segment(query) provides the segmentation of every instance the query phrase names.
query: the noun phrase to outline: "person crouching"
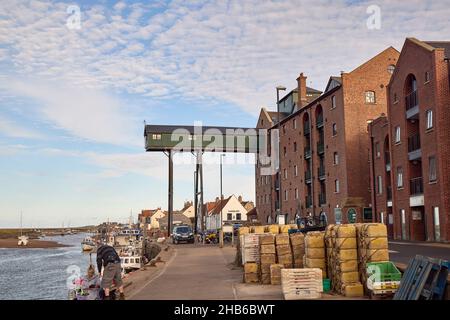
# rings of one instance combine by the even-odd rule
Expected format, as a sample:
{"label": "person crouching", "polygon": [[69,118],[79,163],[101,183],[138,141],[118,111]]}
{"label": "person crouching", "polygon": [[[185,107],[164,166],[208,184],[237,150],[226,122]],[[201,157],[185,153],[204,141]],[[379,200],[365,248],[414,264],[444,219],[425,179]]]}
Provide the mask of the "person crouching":
{"label": "person crouching", "polygon": [[121,273],[121,265],[120,258],[115,249],[108,245],[100,245],[97,250],[97,265],[100,274],[103,266],[104,268],[103,274],[101,282],[101,286],[104,291],[105,296],[104,300],[110,300],[110,291],[112,287],[114,280],[115,286],[119,288],[120,296],[119,300],[125,300],[123,284]]}

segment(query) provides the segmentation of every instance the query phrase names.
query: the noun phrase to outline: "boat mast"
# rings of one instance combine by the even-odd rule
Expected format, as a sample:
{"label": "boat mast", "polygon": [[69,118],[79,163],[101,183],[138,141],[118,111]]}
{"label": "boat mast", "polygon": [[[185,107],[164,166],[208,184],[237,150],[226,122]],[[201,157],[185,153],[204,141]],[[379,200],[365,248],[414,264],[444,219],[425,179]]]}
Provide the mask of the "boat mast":
{"label": "boat mast", "polygon": [[22,219],[22,216],[23,214],[21,210],[20,219],[20,235],[22,238],[23,234],[23,230],[22,221],[23,223]]}

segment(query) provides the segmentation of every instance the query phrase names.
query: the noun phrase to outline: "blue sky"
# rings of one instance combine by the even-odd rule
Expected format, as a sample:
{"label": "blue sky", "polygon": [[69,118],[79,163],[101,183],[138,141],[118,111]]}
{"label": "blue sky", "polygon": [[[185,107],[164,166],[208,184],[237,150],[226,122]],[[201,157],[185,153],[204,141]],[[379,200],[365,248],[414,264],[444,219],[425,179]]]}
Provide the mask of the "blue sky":
{"label": "blue sky", "polygon": [[[82,225],[102,222],[107,219],[125,221],[132,209],[135,215],[143,208],[167,207],[167,164],[163,155],[143,153],[143,122],[158,124],[192,124],[195,120],[210,125],[253,127],[260,107],[274,108],[275,88],[279,83],[294,89],[298,74],[303,71],[308,77],[308,85],[323,90],[329,76],[349,71],[391,45],[400,50],[405,38],[411,36],[426,40],[446,40],[442,30],[448,30],[450,9],[448,1],[344,1],[284,0],[212,1],[35,1],[0,1],[0,227],[17,226],[22,209],[26,226]],[[254,201],[254,170],[252,164],[235,164],[230,159],[224,170],[224,193],[241,195]],[[175,207],[180,208],[184,201],[192,199],[193,165],[175,165]],[[205,199],[214,199],[219,192],[218,164],[205,165]],[[373,4],[381,9],[381,29],[367,28],[368,9]],[[68,28],[67,23],[74,16],[66,11],[70,4],[80,7],[80,29]]]}

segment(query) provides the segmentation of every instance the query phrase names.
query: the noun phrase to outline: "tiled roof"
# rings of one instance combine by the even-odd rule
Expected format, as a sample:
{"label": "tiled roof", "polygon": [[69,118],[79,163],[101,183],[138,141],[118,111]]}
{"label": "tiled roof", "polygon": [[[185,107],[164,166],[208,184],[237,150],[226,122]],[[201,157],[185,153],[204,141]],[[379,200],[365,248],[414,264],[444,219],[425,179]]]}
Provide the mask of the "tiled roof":
{"label": "tiled roof", "polygon": [[446,57],[449,58],[450,58],[450,41],[425,41],[425,43],[435,48],[443,48],[445,51]]}

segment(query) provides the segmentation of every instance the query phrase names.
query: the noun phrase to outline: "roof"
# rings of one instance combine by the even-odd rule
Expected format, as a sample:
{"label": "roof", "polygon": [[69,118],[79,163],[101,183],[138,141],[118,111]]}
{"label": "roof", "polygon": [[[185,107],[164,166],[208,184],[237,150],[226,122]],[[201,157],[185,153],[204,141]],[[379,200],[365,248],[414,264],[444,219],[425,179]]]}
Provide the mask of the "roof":
{"label": "roof", "polygon": [[434,48],[441,48],[445,50],[445,54],[447,58],[450,58],[450,41],[425,41],[426,44],[429,45]]}
{"label": "roof", "polygon": [[160,210],[159,207],[158,209],[148,210],[142,210],[140,215],[139,213],[140,218],[141,217],[149,217],[153,216],[156,212]]}
{"label": "roof", "polygon": [[258,215],[257,213],[257,209],[255,206],[254,208],[250,210],[247,214],[247,217],[254,216],[258,217],[256,216]]}
{"label": "roof", "polygon": [[[184,224],[186,224],[190,225],[191,223],[191,222],[190,218],[189,218],[184,215],[180,213],[173,213],[172,218],[172,222],[176,221],[180,221]],[[162,218],[158,219],[160,226],[166,226],[168,223],[168,214],[166,213]]]}
{"label": "roof", "polygon": [[220,213],[222,209],[223,209],[233,196],[231,196],[227,198],[219,201],[220,202],[217,202],[215,206],[210,213],[210,211],[207,212],[212,214],[216,214]]}
{"label": "roof", "polygon": [[193,135],[200,132],[200,130],[202,134],[209,133],[205,131],[212,130],[217,131],[217,130],[223,134],[231,135],[234,131],[239,130],[246,131],[247,136],[252,134],[257,135],[255,132],[255,128],[226,127],[197,126],[172,125],[145,125],[144,135],[150,134],[173,133],[180,130],[187,131],[188,133]]}
{"label": "roof", "polygon": [[306,89],[307,89],[307,93],[314,94],[321,94],[322,92],[322,91],[312,88],[311,88],[307,86]]}
{"label": "roof", "polygon": [[326,87],[325,92],[327,92],[336,87],[342,85],[342,77],[335,76],[331,76]]}

